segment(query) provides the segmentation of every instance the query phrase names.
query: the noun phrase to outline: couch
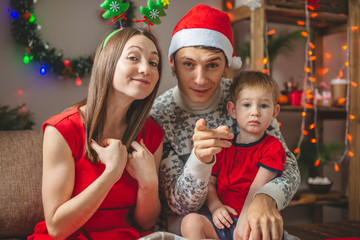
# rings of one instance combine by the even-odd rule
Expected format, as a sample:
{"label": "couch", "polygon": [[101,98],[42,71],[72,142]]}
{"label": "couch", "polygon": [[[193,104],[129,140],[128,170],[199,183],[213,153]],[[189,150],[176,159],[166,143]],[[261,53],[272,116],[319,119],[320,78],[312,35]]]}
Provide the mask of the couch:
{"label": "couch", "polygon": [[24,239],[34,231],[34,227],[36,223],[44,219],[41,196],[42,164],[42,134],[41,130],[21,130],[17,131],[0,131],[0,239]]}
{"label": "couch", "polygon": [[[42,170],[42,130],[18,130],[16,131],[0,131],[0,239],[26,239],[27,236],[33,233],[35,225],[44,219],[41,194]],[[158,239],[169,240],[175,239],[178,240],[184,238],[165,232],[157,232],[143,238],[147,240],[149,239],[154,240]]]}

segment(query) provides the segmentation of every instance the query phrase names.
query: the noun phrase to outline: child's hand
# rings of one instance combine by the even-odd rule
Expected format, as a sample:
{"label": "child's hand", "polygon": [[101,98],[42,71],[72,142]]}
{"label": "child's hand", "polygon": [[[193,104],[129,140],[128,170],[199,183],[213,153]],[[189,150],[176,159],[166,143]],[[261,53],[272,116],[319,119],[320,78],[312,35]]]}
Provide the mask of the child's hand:
{"label": "child's hand", "polygon": [[126,166],[127,171],[132,177],[138,181],[139,187],[145,187],[154,184],[158,184],[158,177],[156,169],[156,166],[153,154],[147,149],[142,139],[139,143],[135,141],[131,143],[131,147],[133,148],[133,152],[128,155],[128,162]]}
{"label": "child's hand", "polygon": [[222,205],[222,206],[216,209],[212,214],[213,221],[216,227],[220,229],[224,229],[224,225],[225,226],[229,228],[230,226],[233,222],[232,218],[230,215],[230,214],[235,215],[237,215],[237,212],[232,208],[228,206],[224,205]]}
{"label": "child's hand", "polygon": [[194,151],[197,158],[201,161],[205,163],[210,163],[213,159],[215,154],[219,153],[223,147],[230,147],[232,142],[226,141],[233,138],[235,136],[229,132],[229,128],[225,126],[220,126],[216,129],[209,129],[205,126],[207,122],[203,119],[199,119],[196,124],[194,131],[193,139],[194,145]]}

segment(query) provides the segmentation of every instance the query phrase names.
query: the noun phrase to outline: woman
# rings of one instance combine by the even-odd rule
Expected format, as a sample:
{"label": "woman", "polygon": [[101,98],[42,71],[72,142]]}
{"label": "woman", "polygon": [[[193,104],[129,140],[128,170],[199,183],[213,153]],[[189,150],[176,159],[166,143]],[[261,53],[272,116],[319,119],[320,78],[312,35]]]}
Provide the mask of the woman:
{"label": "woman", "polygon": [[158,125],[147,117],[159,87],[161,68],[161,54],[155,37],[145,30],[126,28],[109,35],[97,50],[91,77],[88,96],[86,104],[72,108],[49,119],[43,125],[44,136],[43,153],[43,182],[42,191],[45,220],[35,227],[35,233],[27,239],[136,239],[146,234],[146,230],[153,226],[160,211],[160,201],[158,195],[158,168],[162,153],[162,145],[163,131]]}
{"label": "woman", "polygon": [[[240,69],[239,59],[235,58],[233,45],[231,23],[227,14],[202,4],[191,9],[179,22],[174,29],[169,50],[169,57],[170,65],[178,81],[178,85],[167,91],[156,99],[150,115],[165,130],[164,152],[160,166],[160,188],[161,198],[164,203],[169,231],[179,233],[182,216],[192,212],[199,211],[205,201],[207,195],[211,170],[215,160],[214,155],[224,147],[229,147],[233,134],[229,134],[228,129],[232,133],[236,132],[236,123],[227,112],[226,104],[230,99],[229,88],[230,80],[221,78],[230,66],[235,69]],[[300,176],[296,160],[293,155],[288,149],[282,137],[276,120],[274,120],[266,133],[276,136],[283,144],[287,157],[284,167],[283,175],[273,180],[258,191],[248,210],[242,237],[247,240],[251,232],[252,239],[280,239],[283,233],[283,221],[278,211],[286,207],[296,191],[300,183]]]}

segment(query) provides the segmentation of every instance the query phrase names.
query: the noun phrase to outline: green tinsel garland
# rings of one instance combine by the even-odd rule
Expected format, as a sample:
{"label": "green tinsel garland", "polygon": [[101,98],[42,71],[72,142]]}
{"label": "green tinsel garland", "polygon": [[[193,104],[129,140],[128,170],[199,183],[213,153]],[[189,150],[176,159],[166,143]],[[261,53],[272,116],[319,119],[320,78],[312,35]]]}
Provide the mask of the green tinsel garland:
{"label": "green tinsel garland", "polygon": [[[18,14],[16,18],[12,17],[11,20],[11,33],[16,43],[26,47],[28,56],[33,60],[38,63],[48,71],[51,71],[57,75],[69,78],[74,78],[83,77],[90,73],[93,65],[93,54],[86,57],[81,57],[70,59],[64,58],[63,54],[56,49],[50,47],[47,43],[42,40],[37,28],[38,25],[35,20],[34,22],[29,22],[29,17],[34,14],[34,0],[10,0],[10,14],[15,10]],[[133,13],[134,7],[131,3],[126,15],[127,21],[122,20],[122,27],[132,26]],[[69,65],[64,64],[65,60],[69,60]],[[130,2],[130,0],[124,0],[124,2]],[[118,24],[115,28],[119,28]]]}

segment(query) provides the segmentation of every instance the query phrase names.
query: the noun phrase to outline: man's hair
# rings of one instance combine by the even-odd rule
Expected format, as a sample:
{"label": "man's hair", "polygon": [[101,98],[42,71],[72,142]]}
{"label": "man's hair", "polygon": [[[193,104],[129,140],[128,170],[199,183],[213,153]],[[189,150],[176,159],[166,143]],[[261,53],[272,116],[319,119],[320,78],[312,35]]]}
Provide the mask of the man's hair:
{"label": "man's hair", "polygon": [[274,104],[276,106],[280,91],[279,87],[276,81],[270,76],[261,72],[257,71],[241,71],[239,74],[234,77],[232,82],[230,86],[230,97],[232,102],[236,103],[237,98],[240,92],[244,89],[250,87],[257,87],[261,89],[268,89],[272,90],[272,92]]}

